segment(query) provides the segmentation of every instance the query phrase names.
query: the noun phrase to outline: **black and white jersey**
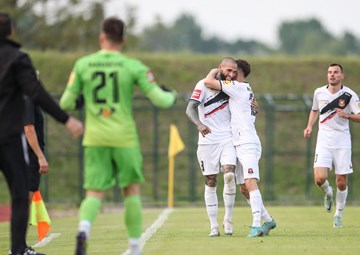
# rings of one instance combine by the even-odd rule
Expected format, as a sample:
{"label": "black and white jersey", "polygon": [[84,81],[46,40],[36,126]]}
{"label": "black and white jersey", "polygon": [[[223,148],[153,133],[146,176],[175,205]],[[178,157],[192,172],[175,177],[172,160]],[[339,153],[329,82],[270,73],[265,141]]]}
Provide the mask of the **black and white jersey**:
{"label": "black and white jersey", "polygon": [[340,118],[336,113],[336,108],[341,108],[348,114],[352,113],[356,114],[360,113],[359,98],[357,94],[349,88],[343,85],[340,90],[335,93],[331,93],[328,88],[328,84],[315,90],[313,100],[312,110],[319,111],[319,129],[317,143],[318,145],[330,148],[351,148],[351,139],[349,127],[349,119]]}

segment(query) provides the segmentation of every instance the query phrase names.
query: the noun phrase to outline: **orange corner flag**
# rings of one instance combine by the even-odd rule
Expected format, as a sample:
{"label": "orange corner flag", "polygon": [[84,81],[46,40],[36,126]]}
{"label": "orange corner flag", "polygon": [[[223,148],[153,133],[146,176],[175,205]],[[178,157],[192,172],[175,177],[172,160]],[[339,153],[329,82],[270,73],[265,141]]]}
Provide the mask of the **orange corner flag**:
{"label": "orange corner flag", "polygon": [[170,137],[168,155],[169,157],[173,157],[175,156],[185,148],[185,146],[179,134],[177,127],[173,124],[171,124],[170,127]]}
{"label": "orange corner flag", "polygon": [[50,229],[50,226],[51,222],[40,192],[41,191],[35,191],[34,194],[31,205],[30,218],[29,223],[32,225],[37,226],[38,230],[38,238],[40,242],[45,236],[46,236]]}

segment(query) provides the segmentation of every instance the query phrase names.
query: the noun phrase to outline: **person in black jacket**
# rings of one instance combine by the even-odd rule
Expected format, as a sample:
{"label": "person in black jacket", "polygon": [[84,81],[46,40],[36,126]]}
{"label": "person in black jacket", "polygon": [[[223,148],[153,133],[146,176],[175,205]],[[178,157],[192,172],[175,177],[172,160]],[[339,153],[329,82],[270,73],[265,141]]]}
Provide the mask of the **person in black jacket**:
{"label": "person in black jacket", "polygon": [[12,22],[10,16],[5,13],[0,13],[0,120],[0,168],[4,175],[10,191],[12,208],[11,217],[11,254],[15,255],[40,254],[30,250],[26,246],[25,238],[27,229],[29,205],[27,183],[27,166],[25,160],[25,149],[26,143],[23,131],[24,100],[22,95],[26,94],[40,107],[46,112],[65,125],[75,138],[79,136],[83,133],[83,126],[81,122],[60,109],[58,105],[46,91],[40,83],[37,78],[36,72],[28,55],[19,50],[20,45],[10,39],[13,32]]}

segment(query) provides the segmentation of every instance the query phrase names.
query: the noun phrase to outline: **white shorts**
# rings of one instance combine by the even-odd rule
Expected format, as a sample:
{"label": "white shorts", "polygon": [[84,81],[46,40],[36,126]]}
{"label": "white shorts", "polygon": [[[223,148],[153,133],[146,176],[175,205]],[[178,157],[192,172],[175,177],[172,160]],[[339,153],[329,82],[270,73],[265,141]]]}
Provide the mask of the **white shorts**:
{"label": "white shorts", "polygon": [[243,144],[245,145],[240,145],[235,147],[236,149],[237,158],[240,165],[241,166],[237,165],[236,170],[236,183],[239,184],[243,184],[245,179],[254,178],[255,178],[259,181],[260,180],[259,167],[259,162],[261,155],[262,150],[261,148],[261,144]]}
{"label": "white shorts", "polygon": [[352,163],[351,158],[352,153],[350,148],[331,149],[322,147],[316,147],[315,153],[314,164],[314,168],[317,167],[322,167],[329,168],[329,170],[332,170],[333,165],[334,167],[336,176],[337,175],[344,175],[353,173]]}
{"label": "white shorts", "polygon": [[225,143],[219,144],[199,145],[197,151],[197,156],[198,160],[203,176],[217,174],[221,171],[220,167],[223,165],[236,165],[236,153],[235,148],[232,141]]}

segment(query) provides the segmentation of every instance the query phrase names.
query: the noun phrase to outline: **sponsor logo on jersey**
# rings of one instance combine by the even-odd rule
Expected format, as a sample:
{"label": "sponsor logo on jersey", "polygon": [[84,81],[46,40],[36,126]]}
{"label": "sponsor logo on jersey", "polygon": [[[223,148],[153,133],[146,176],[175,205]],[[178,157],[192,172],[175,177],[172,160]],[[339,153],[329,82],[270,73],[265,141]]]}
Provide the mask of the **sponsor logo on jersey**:
{"label": "sponsor logo on jersey", "polygon": [[248,169],[248,174],[253,174],[253,169],[251,168]]}
{"label": "sponsor logo on jersey", "polygon": [[224,82],[223,80],[223,85],[231,85],[234,83],[231,81],[225,80]]}
{"label": "sponsor logo on jersey", "polygon": [[201,94],[202,90],[198,89],[195,89],[193,92],[192,97],[191,95],[191,99],[199,99]]}
{"label": "sponsor logo on jersey", "polygon": [[155,82],[155,78],[151,70],[148,70],[147,72],[147,76],[148,82],[152,83]]}
{"label": "sponsor logo on jersey", "polygon": [[110,109],[108,108],[101,108],[99,111],[98,115],[103,117],[106,118],[110,118],[115,111],[115,109],[111,107]]}

